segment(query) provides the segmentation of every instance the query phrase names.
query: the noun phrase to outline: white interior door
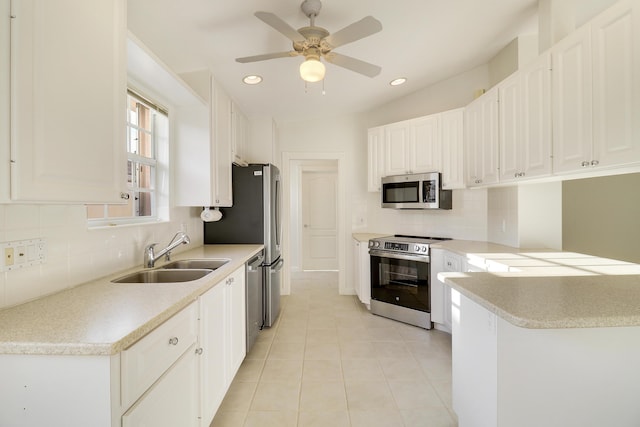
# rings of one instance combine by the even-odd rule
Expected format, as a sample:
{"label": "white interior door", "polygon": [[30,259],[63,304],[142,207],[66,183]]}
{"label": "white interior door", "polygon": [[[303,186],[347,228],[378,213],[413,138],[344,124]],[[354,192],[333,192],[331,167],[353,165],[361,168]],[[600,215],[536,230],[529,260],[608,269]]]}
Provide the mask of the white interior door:
{"label": "white interior door", "polygon": [[337,172],[335,168],[325,169],[303,169],[301,182],[302,222],[302,270],[338,270],[337,214],[337,189],[338,185]]}

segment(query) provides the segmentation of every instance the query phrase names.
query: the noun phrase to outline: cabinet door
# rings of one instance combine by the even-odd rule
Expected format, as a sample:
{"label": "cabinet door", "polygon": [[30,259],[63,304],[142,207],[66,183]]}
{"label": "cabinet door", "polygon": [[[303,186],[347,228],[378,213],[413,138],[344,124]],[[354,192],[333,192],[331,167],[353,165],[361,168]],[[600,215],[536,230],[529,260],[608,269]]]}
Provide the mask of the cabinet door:
{"label": "cabinet door", "polygon": [[371,296],[370,259],[368,248],[368,243],[362,242],[359,246],[359,264],[360,270],[359,277],[360,283],[359,285],[361,293],[359,295],[359,300],[369,308]]}
{"label": "cabinet door", "polygon": [[384,152],[384,127],[376,127],[368,130],[368,192],[379,192],[381,189],[381,179],[384,175],[384,161],[385,157]]}
{"label": "cabinet door", "polygon": [[360,247],[362,243],[357,240],[353,239],[353,249],[352,253],[353,259],[353,278],[354,290],[359,299],[361,300],[361,284],[360,273],[361,269],[360,252]]}
{"label": "cabinet door", "polygon": [[552,89],[553,111],[553,173],[575,171],[590,166],[591,159],[592,133],[591,129],[592,111],[592,84],[591,61],[591,48],[589,27],[584,27],[563,40],[552,48],[552,73],[553,85]]}
{"label": "cabinet door", "polygon": [[410,142],[407,162],[412,173],[431,172],[437,172],[441,170],[441,150],[440,127],[440,115],[436,114],[411,120],[411,130],[412,134]]}
{"label": "cabinet door", "polygon": [[11,198],[18,201],[77,202],[111,203],[122,201],[120,194],[126,187],[125,163],[126,159],[126,3],[122,0],[97,0],[93,2],[29,0],[19,0],[11,3],[11,124]]}
{"label": "cabinet door", "polygon": [[465,135],[467,151],[471,157],[467,163],[467,185],[472,186],[491,184],[498,181],[498,141],[499,137],[498,126],[498,91],[495,87],[467,106],[465,113],[465,120],[466,126]]}
{"label": "cabinet door", "polygon": [[192,345],[185,354],[167,373],[162,379],[128,411],[122,416],[122,427],[138,427],[143,426],[166,427],[184,426],[198,427],[200,422],[198,416],[198,404],[199,400],[198,383],[198,360],[195,354],[195,345]]}
{"label": "cabinet door", "polygon": [[385,175],[397,175],[411,173],[407,160],[411,142],[411,127],[409,122],[401,122],[385,126],[384,130],[385,136]]}
{"label": "cabinet door", "polygon": [[431,305],[431,320],[436,323],[444,324],[444,291],[445,287],[442,282],[438,279],[437,275],[444,270],[443,265],[443,259],[444,249],[436,249],[432,248],[430,254],[430,283],[431,287],[430,291]]}
{"label": "cabinet door", "polygon": [[551,147],[552,143],[551,122],[551,58],[549,54],[545,54],[539,57],[537,61],[520,72],[521,117],[522,121],[520,136],[521,136],[521,154],[520,158],[521,164],[519,171],[524,178],[538,176],[551,175]]}
{"label": "cabinet door", "polygon": [[453,316],[452,335],[452,405],[458,417],[459,425],[480,426],[498,426],[498,385],[498,369],[497,360],[498,348],[497,325],[497,316],[453,289],[452,294],[452,307],[458,314]]}
{"label": "cabinet door", "polygon": [[212,78],[211,87],[212,92],[211,99],[212,112],[213,116],[211,122],[212,127],[211,131],[212,139],[212,174],[214,195],[212,206],[228,207],[232,207],[232,153],[231,142],[232,134],[231,111],[231,100],[221,86]]}
{"label": "cabinet door", "polygon": [[226,303],[227,311],[227,318],[229,321],[229,326],[226,330],[226,336],[225,341],[229,350],[226,369],[228,382],[231,382],[242,362],[246,354],[246,312],[245,267],[243,266],[237,270],[226,279],[227,287],[227,299]]}
{"label": "cabinet door", "polygon": [[465,187],[464,166],[464,108],[448,111],[441,114],[441,132],[442,166],[441,170],[442,174],[442,185],[444,189],[459,189]]}
{"label": "cabinet door", "polygon": [[600,15],[592,22],[593,86],[593,140],[594,146],[592,163],[599,166],[621,165],[640,161],[640,85],[640,8],[632,9],[632,1],[622,1]]}
{"label": "cabinet door", "polygon": [[213,419],[223,399],[227,389],[227,381],[225,375],[225,329],[228,322],[225,321],[225,296],[226,287],[219,283],[200,297],[200,327],[199,346],[202,350],[200,365],[201,372],[200,374],[201,410],[203,425],[208,426]]}
{"label": "cabinet door", "polygon": [[246,117],[236,104],[232,102],[231,104],[232,112],[232,128],[233,134],[231,139],[232,143],[233,162],[242,165],[247,163],[246,158],[248,142],[248,121]]}
{"label": "cabinet door", "polygon": [[521,109],[520,77],[517,72],[499,84],[498,88],[499,96],[499,131],[500,153],[499,157],[500,167],[500,181],[510,181],[515,180],[520,177],[521,169],[521,130],[522,126]]}

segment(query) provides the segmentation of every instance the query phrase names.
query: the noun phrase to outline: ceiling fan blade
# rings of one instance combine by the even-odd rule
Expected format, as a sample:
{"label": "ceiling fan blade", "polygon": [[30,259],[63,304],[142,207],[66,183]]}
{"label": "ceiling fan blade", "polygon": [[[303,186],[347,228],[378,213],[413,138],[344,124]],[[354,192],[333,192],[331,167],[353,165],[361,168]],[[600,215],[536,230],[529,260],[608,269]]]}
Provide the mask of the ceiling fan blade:
{"label": "ceiling fan blade", "polygon": [[304,41],[305,37],[287,23],[273,13],[257,11],[254,15],[265,23],[273,28],[294,42]]}
{"label": "ceiling fan blade", "polygon": [[381,67],[361,60],[334,52],[330,52],[324,56],[327,61],[331,63],[372,78],[378,75],[381,71]]}
{"label": "ceiling fan blade", "polygon": [[279,58],[298,56],[298,52],[294,51],[290,51],[288,52],[282,52],[265,54],[246,57],[236,58],[236,61],[240,63],[247,63]]}
{"label": "ceiling fan blade", "polygon": [[382,30],[382,24],[376,19],[371,16],[368,16],[326,37],[325,40],[332,48],[335,48],[345,44],[353,42],[376,33]]}

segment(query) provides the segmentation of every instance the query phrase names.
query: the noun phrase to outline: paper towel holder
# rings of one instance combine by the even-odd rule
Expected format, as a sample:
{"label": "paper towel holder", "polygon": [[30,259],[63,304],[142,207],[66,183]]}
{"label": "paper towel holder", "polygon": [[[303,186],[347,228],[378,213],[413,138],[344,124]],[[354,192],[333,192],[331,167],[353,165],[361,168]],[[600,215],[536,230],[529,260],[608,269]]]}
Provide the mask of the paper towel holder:
{"label": "paper towel holder", "polygon": [[204,207],[202,212],[200,216],[203,221],[206,222],[213,222],[218,221],[222,218],[222,214],[219,209],[220,208],[216,207],[212,210],[208,207]]}

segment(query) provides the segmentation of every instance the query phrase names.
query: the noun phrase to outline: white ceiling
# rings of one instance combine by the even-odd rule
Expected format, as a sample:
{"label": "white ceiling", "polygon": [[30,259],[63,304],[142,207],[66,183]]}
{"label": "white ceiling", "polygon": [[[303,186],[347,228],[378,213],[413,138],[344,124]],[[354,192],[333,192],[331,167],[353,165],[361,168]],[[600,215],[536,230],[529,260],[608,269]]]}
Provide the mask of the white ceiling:
{"label": "white ceiling", "polygon": [[[291,50],[291,42],[284,36],[255,17],[254,12],[259,10],[274,13],[296,29],[310,24],[300,9],[301,0],[128,0],[128,28],[177,73],[209,68],[247,115],[271,115],[282,121],[365,111],[485,63],[516,36],[537,32],[537,0],[324,0],[316,24],[332,33],[370,14],[382,22],[382,32],[338,48],[334,51],[381,66],[383,71],[373,79],[328,63],[322,96],[322,83],[308,84],[307,88],[297,72],[303,57],[283,58],[247,64],[236,63],[235,58]],[[242,76],[259,73],[265,80],[259,86],[249,86],[242,83]],[[409,81],[403,86],[391,87],[388,82],[403,75]]]}

